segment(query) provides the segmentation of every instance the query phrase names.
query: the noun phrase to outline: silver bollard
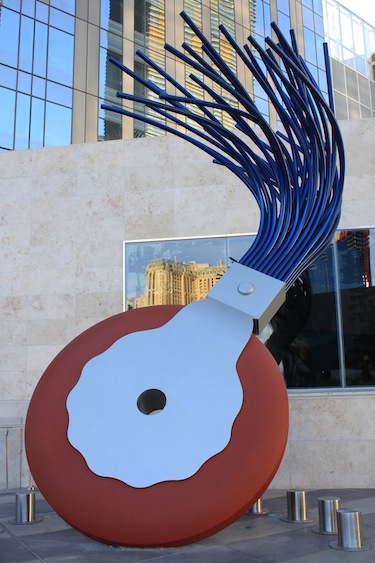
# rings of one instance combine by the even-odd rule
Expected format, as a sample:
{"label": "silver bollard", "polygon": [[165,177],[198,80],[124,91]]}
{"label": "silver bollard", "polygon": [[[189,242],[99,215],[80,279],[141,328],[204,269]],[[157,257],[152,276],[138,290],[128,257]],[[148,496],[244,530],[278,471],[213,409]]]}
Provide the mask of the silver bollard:
{"label": "silver bollard", "polygon": [[306,492],[303,490],[287,490],[287,516],[281,517],[282,521],[294,523],[306,523],[314,521],[309,519],[307,513],[306,496]]}
{"label": "silver bollard", "polygon": [[340,497],[319,497],[318,500],[319,526],[312,528],[312,531],[316,533],[330,535],[337,534],[337,510],[340,509]]}
{"label": "silver bollard", "polygon": [[253,505],[249,511],[248,510],[248,514],[261,515],[263,515],[268,514],[268,510],[264,510],[262,506],[262,498],[259,498]]}
{"label": "silver bollard", "polygon": [[330,547],[340,550],[347,551],[366,551],[372,549],[373,546],[369,544],[364,545],[362,540],[361,517],[361,510],[356,510],[338,509],[337,514],[338,540],[339,541],[330,543]]}
{"label": "silver bollard", "polygon": [[35,523],[40,522],[43,518],[35,518],[35,492],[31,488],[25,493],[16,493],[15,519],[8,520],[10,523],[15,524],[22,524],[22,525]]}

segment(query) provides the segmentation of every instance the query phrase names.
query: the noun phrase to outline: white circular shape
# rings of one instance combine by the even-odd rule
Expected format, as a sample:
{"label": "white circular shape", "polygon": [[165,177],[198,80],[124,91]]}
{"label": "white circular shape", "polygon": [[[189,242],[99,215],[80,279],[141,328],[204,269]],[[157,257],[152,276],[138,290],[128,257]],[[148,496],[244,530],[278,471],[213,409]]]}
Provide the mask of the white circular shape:
{"label": "white circular shape", "polygon": [[[87,362],[76,385],[67,397],[67,407],[69,415],[68,440],[83,456],[92,472],[98,475],[118,479],[134,487],[142,488],[164,481],[185,479],[193,475],[210,458],[223,450],[230,440],[232,427],[242,405],[243,391],[236,369],[236,363],[249,337],[249,322],[215,313],[222,306],[212,300],[204,300],[184,308],[170,321],[160,328],[132,333],[119,339],[105,351]],[[157,416],[144,416],[155,412],[152,406],[145,406],[146,414],[139,409],[139,401],[146,391],[154,399],[158,390],[166,397],[165,405],[156,404]]]}
{"label": "white circular shape", "polygon": [[255,289],[252,283],[247,281],[242,281],[244,282],[239,283],[238,288],[237,288],[239,293],[242,295],[249,295],[253,293]]}

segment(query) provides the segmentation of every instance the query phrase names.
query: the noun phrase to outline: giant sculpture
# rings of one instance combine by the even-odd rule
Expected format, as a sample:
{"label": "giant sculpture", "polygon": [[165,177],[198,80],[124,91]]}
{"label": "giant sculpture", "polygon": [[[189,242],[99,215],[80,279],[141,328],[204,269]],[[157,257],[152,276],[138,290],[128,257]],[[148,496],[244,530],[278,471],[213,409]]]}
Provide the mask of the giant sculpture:
{"label": "giant sculpture", "polygon": [[[116,60],[112,62],[153,93],[144,98],[119,92],[118,97],[141,103],[169,121],[157,121],[148,113],[139,115],[116,105],[103,107],[151,123],[196,145],[240,178],[249,189],[260,209],[260,223],[256,240],[238,263],[234,263],[204,300],[185,307],[163,306],[128,311],[99,323],[68,344],[45,371],[31,399],[26,426],[26,444],[29,463],[37,485],[55,510],[71,525],[94,538],[113,545],[164,546],[187,544],[217,532],[243,514],[266,490],[281,462],[288,433],[288,406],[285,386],[276,362],[255,335],[270,321],[285,300],[286,291],[300,278],[304,270],[330,242],[339,220],[343,184],[344,156],[341,136],[332,109],[332,96],[328,71],[330,101],[328,105],[298,52],[293,32],[290,46],[275,24],[272,28],[277,40],[266,39],[266,51],[252,37],[242,50],[223,26],[219,28],[237,55],[265,91],[283,128],[275,133],[224,60],[186,14],[181,15],[203,44],[201,54],[184,44],[182,53],[167,44],[165,48],[192,69],[191,79],[201,88],[202,97],[196,97],[141,52],[139,56],[166,80],[166,90],[142,78]],[[225,128],[215,114],[218,109],[231,117],[234,129]],[[178,94],[168,95],[169,84]],[[170,121],[184,128],[171,129]]]}

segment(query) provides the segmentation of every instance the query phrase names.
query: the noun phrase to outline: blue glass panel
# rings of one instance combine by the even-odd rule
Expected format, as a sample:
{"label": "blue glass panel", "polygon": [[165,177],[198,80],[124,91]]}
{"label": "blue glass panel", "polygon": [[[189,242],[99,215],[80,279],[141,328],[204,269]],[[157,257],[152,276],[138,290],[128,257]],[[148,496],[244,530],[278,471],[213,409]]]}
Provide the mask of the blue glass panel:
{"label": "blue glass panel", "polygon": [[20,11],[20,0],[3,0],[2,5],[6,8],[10,8],[17,11]]}
{"label": "blue glass panel", "polygon": [[71,109],[60,106],[47,102],[46,105],[46,117],[45,140],[45,146],[57,146],[66,145],[71,143],[72,115]]}
{"label": "blue glass panel", "polygon": [[69,86],[72,86],[73,78],[73,59],[74,37],[54,28],[50,28],[49,39],[48,64],[48,78],[53,81]]}
{"label": "blue glass panel", "polygon": [[24,93],[29,94],[31,94],[31,81],[32,77],[31,74],[19,71],[18,74],[18,79],[17,90]]}
{"label": "blue glass panel", "polygon": [[16,76],[17,74],[15,69],[2,65],[0,65],[0,86],[4,86],[15,90],[16,88]]}
{"label": "blue glass panel", "polygon": [[323,17],[315,14],[314,17],[314,25],[315,33],[316,33],[321,36],[324,37],[324,26]]}
{"label": "blue glass panel", "polygon": [[49,81],[47,83],[47,100],[62,105],[69,107],[72,107],[72,89]]}
{"label": "blue glass panel", "polygon": [[289,6],[289,0],[278,0],[277,3],[277,7],[278,11],[280,11],[284,14],[288,16],[290,15]]}
{"label": "blue glass panel", "polygon": [[49,7],[43,2],[41,2],[37,1],[36,6],[36,19],[42,22],[47,23],[48,23],[48,15]]}
{"label": "blue glass panel", "polygon": [[19,68],[25,71],[30,72],[32,71],[32,56],[33,50],[34,28],[34,21],[28,17],[22,15],[21,20],[21,32],[20,39],[19,62]]}
{"label": "blue glass panel", "polygon": [[75,0],[50,0],[50,5],[70,14],[75,15]]}
{"label": "blue glass panel", "polygon": [[74,17],[70,15],[55,9],[56,8],[50,8],[50,25],[74,35],[74,28],[75,22]]}
{"label": "blue glass panel", "polygon": [[48,29],[46,25],[37,21],[35,24],[34,55],[34,61],[33,70],[34,74],[42,77],[46,77],[47,59],[47,33]]}
{"label": "blue glass panel", "polygon": [[18,93],[17,97],[16,118],[16,129],[15,148],[16,150],[23,149],[27,149],[29,145],[29,137],[30,115],[30,96],[23,94]]}
{"label": "blue glass panel", "polygon": [[291,28],[290,20],[289,16],[287,16],[282,13],[278,12],[278,26],[283,34],[287,37],[289,37],[289,33]]}
{"label": "blue glass panel", "polygon": [[43,147],[44,131],[44,110],[45,102],[42,100],[36,98],[32,98],[31,124],[30,131],[30,148],[38,148]]}
{"label": "blue glass panel", "polygon": [[35,0],[22,0],[22,14],[29,16],[32,18],[34,18],[35,12]]}
{"label": "blue glass panel", "polygon": [[316,49],[315,37],[314,33],[310,30],[306,28],[304,28],[305,50],[305,57],[306,61],[315,65],[317,64]]}
{"label": "blue glass panel", "polygon": [[260,35],[264,35],[264,27],[263,6],[263,2],[259,1],[258,0],[255,4],[255,33]]}
{"label": "blue glass panel", "polygon": [[40,98],[45,99],[46,93],[46,81],[45,79],[34,76],[33,79],[32,92],[33,96]]}
{"label": "blue glass panel", "polygon": [[13,149],[14,135],[15,102],[15,91],[3,88],[0,87],[0,106],[2,109],[1,113],[0,126],[0,147],[7,149]]}
{"label": "blue glass panel", "polygon": [[313,31],[314,31],[314,22],[313,11],[304,6],[302,7],[303,19],[303,25]]}
{"label": "blue glass panel", "polygon": [[20,20],[19,14],[9,10],[2,8],[0,22],[0,63],[17,68],[18,58],[18,44]]}
{"label": "blue glass panel", "polygon": [[323,15],[322,0],[313,0],[313,8],[314,12],[320,15],[321,16]]}

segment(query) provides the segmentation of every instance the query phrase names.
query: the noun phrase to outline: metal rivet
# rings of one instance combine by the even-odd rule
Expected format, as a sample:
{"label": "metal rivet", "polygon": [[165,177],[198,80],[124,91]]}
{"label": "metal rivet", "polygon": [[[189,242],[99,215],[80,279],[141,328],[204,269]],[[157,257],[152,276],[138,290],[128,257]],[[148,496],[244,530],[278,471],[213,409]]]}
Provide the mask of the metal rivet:
{"label": "metal rivet", "polygon": [[253,293],[255,289],[252,283],[251,282],[243,281],[245,282],[241,282],[238,286],[238,292],[242,295],[249,295]]}

